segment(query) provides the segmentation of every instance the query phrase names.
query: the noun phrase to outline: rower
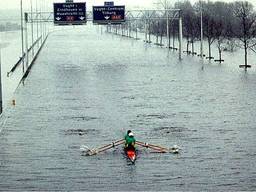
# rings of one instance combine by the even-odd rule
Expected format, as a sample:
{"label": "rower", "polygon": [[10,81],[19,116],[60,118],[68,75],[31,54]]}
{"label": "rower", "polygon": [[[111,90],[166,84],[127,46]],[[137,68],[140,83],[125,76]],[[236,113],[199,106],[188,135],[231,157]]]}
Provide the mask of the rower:
{"label": "rower", "polygon": [[135,148],[135,144],[136,140],[134,137],[134,135],[131,130],[128,130],[126,135],[125,136],[125,147],[126,149],[131,148]]}

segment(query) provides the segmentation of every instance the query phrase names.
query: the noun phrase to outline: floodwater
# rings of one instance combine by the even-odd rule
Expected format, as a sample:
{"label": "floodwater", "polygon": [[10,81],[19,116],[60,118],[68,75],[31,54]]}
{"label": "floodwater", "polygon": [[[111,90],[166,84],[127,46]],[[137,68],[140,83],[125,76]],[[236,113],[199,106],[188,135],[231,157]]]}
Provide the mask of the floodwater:
{"label": "floodwater", "polygon": [[[255,113],[256,109],[255,96],[256,73],[253,69],[246,73],[230,62],[224,65],[200,61],[199,57],[184,56],[183,60],[179,62],[177,53],[135,40],[101,32],[100,28],[88,25],[84,27],[71,28],[55,32],[50,35],[27,80],[15,91],[16,106],[9,106],[1,119],[0,148],[0,190],[63,190],[67,191],[88,190],[100,190],[115,191],[146,190],[161,191],[188,190],[192,191],[205,190],[213,191],[256,190],[256,146]],[[178,154],[163,154],[153,153],[148,149],[138,148],[139,154],[135,165],[131,165],[124,156],[121,146],[95,156],[85,156],[80,150],[82,144],[92,148],[103,145],[122,138],[127,129],[133,129],[137,140],[170,147],[176,144],[183,150]]]}
{"label": "floodwater", "polygon": [[2,74],[1,73],[2,78],[3,100],[3,106],[5,110],[13,97],[13,93],[17,87],[22,76],[22,66],[20,65],[15,72],[15,73],[10,74],[7,78],[7,74],[18,60],[21,55],[21,46],[20,33],[17,31],[13,31],[9,32],[0,32],[0,58]]}

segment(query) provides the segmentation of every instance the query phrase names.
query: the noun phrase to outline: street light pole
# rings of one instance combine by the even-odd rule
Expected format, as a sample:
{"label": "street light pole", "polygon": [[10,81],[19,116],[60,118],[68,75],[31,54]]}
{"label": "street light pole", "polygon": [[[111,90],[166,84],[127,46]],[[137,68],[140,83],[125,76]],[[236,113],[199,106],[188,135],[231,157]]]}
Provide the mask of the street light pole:
{"label": "street light pole", "polygon": [[168,42],[167,40],[168,44],[167,42],[167,47],[170,48],[170,44],[169,31],[169,13],[167,4],[167,0],[165,0],[165,6],[167,21],[167,25],[166,23],[167,29],[166,28],[167,32],[167,34],[166,32],[167,36]]}
{"label": "street light pole", "polygon": [[182,14],[180,9],[179,12],[179,58],[181,61],[182,57],[182,45],[183,37],[182,22]]}
{"label": "street light pole", "polygon": [[1,79],[2,81],[1,75],[2,77],[1,72],[1,43],[0,46],[0,113],[1,115],[3,111],[3,107],[2,92],[2,82]]}
{"label": "street light pole", "polygon": [[34,31],[33,16],[33,5],[32,0],[30,0],[31,10],[31,40],[32,52],[32,56],[34,56],[34,45],[33,47],[34,39]]}
{"label": "street light pole", "polygon": [[201,33],[201,39],[200,50],[201,58],[203,58],[203,20],[202,5],[202,1],[200,0],[200,19]]}
{"label": "street light pole", "polygon": [[[36,0],[36,26],[37,24],[36,28],[37,38],[36,37],[37,41],[39,37],[39,23],[38,20],[39,20],[38,16],[39,18],[38,13],[38,0]],[[37,45],[39,45],[38,42]]]}
{"label": "street light pole", "polygon": [[29,63],[29,56],[28,53],[29,55],[28,46],[28,23],[27,25],[28,21],[28,14],[29,13],[25,12],[25,42],[26,56],[26,70],[27,70]]}
{"label": "street light pole", "polygon": [[21,46],[22,50],[21,49],[22,52],[22,56],[21,54],[22,60],[22,71],[24,74],[24,42],[23,27],[23,7],[22,2],[23,4],[22,0],[20,0],[20,8],[21,14],[20,12],[21,18],[21,39],[22,43],[21,41],[22,45],[22,48]]}

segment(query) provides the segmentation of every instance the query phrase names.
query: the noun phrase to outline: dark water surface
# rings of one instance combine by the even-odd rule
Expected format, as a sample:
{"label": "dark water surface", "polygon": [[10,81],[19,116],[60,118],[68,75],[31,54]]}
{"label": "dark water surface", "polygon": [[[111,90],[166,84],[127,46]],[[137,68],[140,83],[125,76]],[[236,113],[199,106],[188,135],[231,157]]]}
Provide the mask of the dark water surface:
{"label": "dark water surface", "polygon": [[[186,57],[180,62],[176,53],[128,39],[108,34],[101,34],[99,28],[88,25],[87,27],[61,31],[51,34],[37,61],[24,85],[20,85],[15,94],[17,105],[8,109],[0,121],[1,128],[0,139],[0,190],[106,190],[110,191],[117,190],[194,190],[223,190],[256,190],[256,121],[255,116],[256,74],[253,70],[248,73],[234,70],[230,67],[200,62],[198,58]],[[83,156],[80,150],[81,145],[94,147],[109,143],[122,137],[126,129],[132,129],[139,140],[166,146],[179,145],[182,149],[181,154],[158,154],[139,148],[139,155],[135,165],[129,165],[123,154],[121,147],[95,156]]]}

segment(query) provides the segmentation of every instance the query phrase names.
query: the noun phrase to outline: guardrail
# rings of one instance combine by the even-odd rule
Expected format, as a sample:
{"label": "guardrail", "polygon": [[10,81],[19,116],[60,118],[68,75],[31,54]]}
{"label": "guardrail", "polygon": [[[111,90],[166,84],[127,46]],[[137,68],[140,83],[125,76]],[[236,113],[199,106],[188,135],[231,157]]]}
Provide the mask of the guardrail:
{"label": "guardrail", "polygon": [[10,74],[14,72],[17,68],[24,60],[28,53],[29,54],[31,51],[35,46],[42,38],[42,36],[41,36],[29,47],[28,52],[23,54],[16,63],[11,69],[8,73],[7,71],[7,76],[8,78]]}
{"label": "guardrail", "polygon": [[[39,49],[38,49],[31,62],[27,68],[25,72],[22,77],[20,82],[23,82],[25,80],[29,73],[33,65],[39,54],[47,39],[49,34],[47,34]],[[32,48],[32,46],[31,46],[29,50],[33,49]],[[42,38],[40,37],[41,38],[37,40],[37,42]]]}

